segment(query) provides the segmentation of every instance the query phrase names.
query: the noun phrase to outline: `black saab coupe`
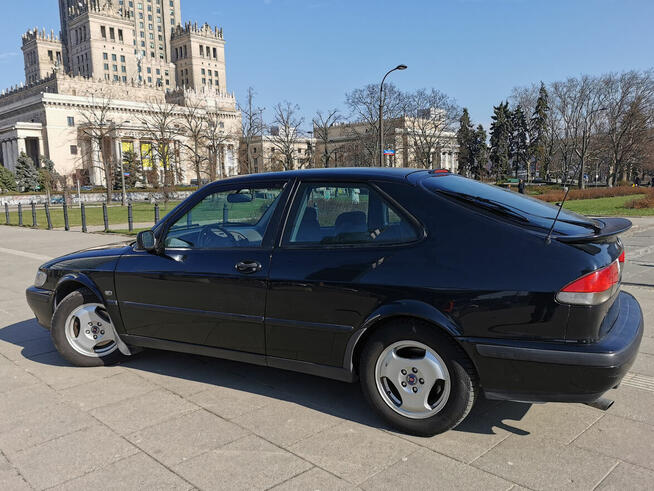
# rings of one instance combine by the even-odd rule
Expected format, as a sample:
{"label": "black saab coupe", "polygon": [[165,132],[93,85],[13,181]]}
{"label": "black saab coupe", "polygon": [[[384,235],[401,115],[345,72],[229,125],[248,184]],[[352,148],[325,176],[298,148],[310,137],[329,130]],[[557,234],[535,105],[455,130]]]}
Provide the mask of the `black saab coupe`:
{"label": "black saab coupe", "polygon": [[617,386],[635,360],[643,330],[643,316],[637,300],[620,289],[625,250],[618,236],[632,225],[628,220],[613,218],[590,219],[528,197],[443,171],[360,168],[308,170],[237,177],[209,184],[181,203],[150,231],[141,232],[134,243],[86,250],[53,260],[40,267],[34,285],[27,290],[28,301],[40,324],[50,329],[55,347],[72,364],[84,366],[115,364],[142,347],[199,354],[286,369],[351,382],[358,380],[371,406],[393,426],[413,434],[432,435],[455,427],[468,413],[477,397],[535,402],[559,401],[597,403],[606,391]]}

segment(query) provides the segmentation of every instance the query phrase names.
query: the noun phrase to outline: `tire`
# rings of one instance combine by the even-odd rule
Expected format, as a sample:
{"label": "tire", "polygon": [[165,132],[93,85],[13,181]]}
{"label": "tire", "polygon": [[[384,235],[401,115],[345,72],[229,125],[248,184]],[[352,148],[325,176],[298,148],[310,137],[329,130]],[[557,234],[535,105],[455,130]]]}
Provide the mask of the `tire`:
{"label": "tire", "polygon": [[74,365],[82,367],[87,367],[113,365],[126,358],[119,350],[113,325],[104,307],[90,290],[82,288],[67,295],[58,305],[53,316],[51,331],[51,336],[56,349],[64,358]]}
{"label": "tire", "polygon": [[376,330],[366,342],[359,360],[360,381],[364,395],[376,412],[392,426],[403,432],[419,436],[432,436],[449,430],[457,426],[469,413],[479,392],[477,375],[471,362],[461,348],[447,335],[434,326],[421,321],[407,318],[392,321]]}

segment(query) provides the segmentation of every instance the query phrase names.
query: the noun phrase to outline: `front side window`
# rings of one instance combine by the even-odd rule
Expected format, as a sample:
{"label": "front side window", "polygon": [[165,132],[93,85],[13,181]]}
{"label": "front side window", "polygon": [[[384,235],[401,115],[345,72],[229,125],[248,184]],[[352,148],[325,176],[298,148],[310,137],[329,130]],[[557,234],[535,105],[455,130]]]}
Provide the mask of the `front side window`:
{"label": "front side window", "polygon": [[209,249],[245,247],[260,247],[283,190],[283,184],[262,187],[232,189],[210,194],[174,223],[168,231],[165,241],[166,248]]}
{"label": "front side window", "polygon": [[364,184],[315,184],[305,183],[300,188],[294,210],[294,217],[285,233],[285,243],[295,245],[382,245],[406,243],[417,240],[420,234],[410,219],[392,205],[376,190]]}

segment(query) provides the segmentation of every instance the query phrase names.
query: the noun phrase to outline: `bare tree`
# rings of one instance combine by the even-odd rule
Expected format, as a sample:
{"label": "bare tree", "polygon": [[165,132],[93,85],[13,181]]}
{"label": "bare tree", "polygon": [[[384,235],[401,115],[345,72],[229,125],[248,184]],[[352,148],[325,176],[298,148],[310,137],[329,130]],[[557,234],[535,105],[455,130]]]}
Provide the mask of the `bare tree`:
{"label": "bare tree", "polygon": [[175,106],[165,102],[154,102],[148,104],[148,112],[147,116],[142,117],[140,121],[145,130],[146,138],[149,138],[152,142],[151,150],[154,158],[153,167],[157,162],[161,165],[163,172],[163,187],[164,201],[167,202],[170,198],[172,186],[174,186],[178,171],[175,166],[175,151],[174,147],[177,138],[180,133],[180,119]]}
{"label": "bare tree", "polygon": [[[300,107],[287,101],[285,101],[274,106],[273,111],[273,121],[270,140],[274,151],[282,156],[274,164],[280,165],[283,170],[290,170],[294,169],[295,156],[301,136],[301,126],[304,122],[304,118],[299,115]],[[303,164],[298,158],[298,166]]]}
{"label": "bare tree", "polygon": [[207,124],[206,117],[206,112],[198,99],[186,100],[185,107],[180,116],[182,130],[186,138],[183,141],[182,145],[189,156],[195,172],[198,187],[202,185],[202,171],[204,164],[208,159],[206,151],[206,128]]}
{"label": "bare tree", "polygon": [[241,111],[243,120],[242,129],[242,138],[245,148],[245,169],[241,169],[247,173],[253,173],[254,167],[251,152],[252,143],[255,138],[263,135],[266,127],[263,118],[264,108],[254,106],[254,98],[256,94],[253,88],[249,86],[247,94],[246,102],[243,106],[239,105],[239,110]]}
{"label": "bare tree", "polygon": [[407,96],[407,110],[409,114],[406,118],[408,145],[416,165],[425,168],[433,168],[435,155],[437,156],[447,137],[451,139],[454,135],[461,111],[454,100],[436,89],[421,89]]}
{"label": "bare tree", "polygon": [[630,167],[643,161],[649,153],[654,139],[652,128],[654,124],[654,82],[651,71],[642,74],[634,71],[620,74],[608,74],[600,78],[602,103],[605,108],[604,123],[601,133],[601,138],[605,143],[608,160],[608,186],[615,185],[618,181],[630,177],[632,173]]}
{"label": "bare tree", "polygon": [[[380,99],[379,86],[371,84],[346,94],[346,104],[351,113],[350,118],[356,123],[361,123],[361,128],[353,126],[349,138],[355,141],[356,148],[354,150],[355,158],[361,160],[354,163],[370,166],[379,161],[379,109]],[[384,121],[384,140],[388,142],[395,141],[394,134],[397,126],[392,121],[404,115],[406,111],[406,96],[391,83],[386,83],[383,93]]]}
{"label": "bare tree", "polygon": [[82,121],[79,130],[85,140],[90,143],[87,155],[81,156],[90,160],[92,168],[99,168],[103,173],[106,189],[106,203],[111,204],[113,179],[116,163],[112,157],[111,142],[116,138],[116,122],[111,119],[112,98],[108,95],[90,95],[90,102],[79,111]]}
{"label": "bare tree", "polygon": [[328,168],[333,155],[342,149],[342,144],[336,144],[330,136],[330,131],[333,126],[344,119],[337,109],[333,109],[324,113],[319,110],[313,119],[313,130],[315,139],[321,146],[321,160],[324,167]]}

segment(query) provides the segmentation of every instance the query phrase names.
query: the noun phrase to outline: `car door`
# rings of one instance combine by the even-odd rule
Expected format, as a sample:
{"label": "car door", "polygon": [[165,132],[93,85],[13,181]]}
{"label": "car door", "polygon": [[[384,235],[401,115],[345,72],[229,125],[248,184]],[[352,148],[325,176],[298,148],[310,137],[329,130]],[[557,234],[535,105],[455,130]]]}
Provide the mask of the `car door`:
{"label": "car door", "polygon": [[270,272],[266,320],[267,356],[341,367],[346,345],[355,328],[359,326],[371,312],[397,290],[388,287],[411,259],[411,245],[419,240],[419,224],[389,201],[378,187],[370,183],[326,182],[302,182],[297,188],[279,247],[275,249]]}
{"label": "car door", "polygon": [[258,354],[265,354],[264,320],[267,284],[273,240],[288,192],[285,181],[220,185],[201,192],[166,221],[156,240],[163,242],[163,251],[158,254],[135,250],[121,258],[116,271],[116,294],[128,335],[203,345]]}

